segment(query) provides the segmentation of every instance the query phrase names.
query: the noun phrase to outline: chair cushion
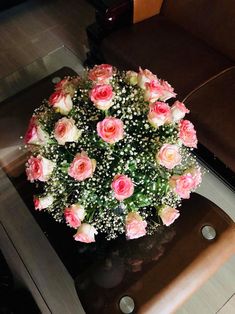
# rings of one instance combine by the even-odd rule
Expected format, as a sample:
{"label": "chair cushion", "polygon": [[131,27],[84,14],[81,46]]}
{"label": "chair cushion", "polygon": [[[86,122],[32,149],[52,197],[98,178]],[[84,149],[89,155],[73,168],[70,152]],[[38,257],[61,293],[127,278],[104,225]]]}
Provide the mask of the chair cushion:
{"label": "chair cushion", "polygon": [[206,43],[235,61],[235,4],[234,0],[212,0],[214,1],[206,0],[187,1],[183,0],[164,0],[161,12],[161,14],[165,16],[170,20],[181,26],[186,30],[204,40]]}
{"label": "chair cushion", "polygon": [[132,69],[137,70],[139,66],[147,68],[156,73],[159,77],[168,80],[174,87],[179,97],[184,97],[195,88],[208,79],[222,70],[232,65],[232,61],[217,52],[198,39],[175,24],[160,16],[155,16],[147,20],[119,30],[111,34],[105,38],[101,45],[101,50],[106,61],[119,67],[125,69]]}
{"label": "chair cushion", "polygon": [[235,172],[235,142],[234,138],[235,130],[235,66],[210,80],[186,98],[185,103],[187,107],[191,110],[190,118],[196,126],[199,140],[207,149],[215,154],[218,158]]}

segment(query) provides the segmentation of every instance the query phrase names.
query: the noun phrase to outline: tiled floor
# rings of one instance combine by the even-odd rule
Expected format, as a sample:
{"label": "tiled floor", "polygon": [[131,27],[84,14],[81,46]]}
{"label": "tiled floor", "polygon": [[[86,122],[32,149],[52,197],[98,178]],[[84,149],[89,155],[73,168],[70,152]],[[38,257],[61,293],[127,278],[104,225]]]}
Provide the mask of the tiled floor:
{"label": "tiled floor", "polygon": [[[85,27],[91,23],[94,19],[94,11],[87,1],[83,0],[33,0],[22,3],[22,4],[0,13],[0,88],[1,90],[0,97],[4,98],[15,92],[25,84],[22,85],[21,76],[28,80],[39,79],[41,75],[53,72],[54,67],[59,67],[65,59],[66,50],[59,48],[64,45],[72,51],[78,58],[70,58],[70,66],[78,70],[82,68],[77,59],[84,60],[87,43],[85,31]],[[229,261],[199,290],[194,294],[190,300],[183,305],[177,314],[212,314],[216,313],[225,314],[231,314],[235,313],[235,301],[234,297],[235,289],[235,257]],[[199,192],[212,200],[221,207],[235,220],[235,195],[218,180],[215,177],[211,178],[212,174],[206,174],[202,185]],[[49,54],[53,51],[57,51],[56,55],[57,59],[53,61]],[[47,55],[41,64],[39,58]],[[25,66],[33,62],[33,64],[25,68]],[[18,70],[17,74],[10,74]],[[24,70],[18,71],[23,66]]]}

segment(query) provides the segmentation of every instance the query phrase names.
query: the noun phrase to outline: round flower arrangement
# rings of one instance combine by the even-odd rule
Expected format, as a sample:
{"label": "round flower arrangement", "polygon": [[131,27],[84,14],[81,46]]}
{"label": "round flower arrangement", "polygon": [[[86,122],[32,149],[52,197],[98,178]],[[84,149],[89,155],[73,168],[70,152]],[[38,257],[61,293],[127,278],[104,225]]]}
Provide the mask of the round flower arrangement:
{"label": "round flower arrangement", "polygon": [[25,142],[32,153],[26,164],[26,172],[29,182],[42,181],[43,193],[34,197],[35,209],[48,211],[58,223],[63,221],[76,230],[74,240],[88,243],[95,241],[95,235],[100,233],[105,234],[107,239],[113,239],[125,232],[127,239],[134,239],[154,232],[159,225],[169,226],[180,214],[179,208],[182,200],[190,197],[190,193],[195,190],[201,181],[201,173],[199,165],[190,151],[197,146],[196,132],[192,123],[184,118],[189,111],[182,102],[176,101],[168,105],[167,100],[176,96],[171,85],[147,70],[140,69],[138,73],[131,71],[119,71],[110,65],[102,64],[84,72],[84,77],[67,77],[55,85],[55,92],[34,112],[25,136]]}

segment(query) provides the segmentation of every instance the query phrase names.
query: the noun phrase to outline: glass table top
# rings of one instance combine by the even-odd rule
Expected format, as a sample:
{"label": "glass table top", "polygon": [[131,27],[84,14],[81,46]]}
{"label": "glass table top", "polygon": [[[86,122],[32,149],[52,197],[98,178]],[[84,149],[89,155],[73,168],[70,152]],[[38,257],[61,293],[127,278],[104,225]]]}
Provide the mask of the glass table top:
{"label": "glass table top", "polygon": [[[79,295],[87,313],[109,313],[110,309],[107,305],[107,298],[112,305],[114,299],[121,296],[118,291],[125,291],[129,285],[137,292],[144,288],[141,284],[140,278],[158,263],[162,264],[161,260],[168,249],[176,238],[180,239],[180,224],[166,230],[160,229],[157,234],[138,240],[128,242],[121,238],[114,242],[105,242],[101,240],[89,246],[75,242],[72,236],[74,232],[63,224],[58,224],[45,213],[34,212],[32,198],[33,192],[33,185],[26,181],[24,170],[24,163],[27,157],[20,136],[24,135],[23,130],[27,128],[28,122],[33,110],[30,106],[20,109],[5,107],[4,102],[0,114],[0,134],[4,134],[0,139],[0,164],[4,169],[8,169],[8,176],[26,205],[28,207],[74,280]],[[7,99],[17,93],[63,67],[70,67],[78,73],[82,73],[83,68],[79,59],[64,46],[55,51],[12,74],[0,81],[1,88],[0,93],[1,100]],[[223,209],[235,220],[235,197],[233,192],[227,187],[212,173],[205,168],[204,180],[197,193],[205,196]],[[93,293],[97,296],[95,302],[89,303]],[[39,105],[39,100],[35,98],[34,108]],[[10,132],[4,133],[8,126]],[[52,76],[51,81],[56,78]]]}
{"label": "glass table top", "polygon": [[0,79],[0,102],[9,97],[13,95],[41,79],[63,67],[69,67],[79,74],[83,73],[83,67],[79,57],[74,54],[71,50],[64,46],[52,51],[44,57],[36,59],[35,61],[21,68],[7,76]]}

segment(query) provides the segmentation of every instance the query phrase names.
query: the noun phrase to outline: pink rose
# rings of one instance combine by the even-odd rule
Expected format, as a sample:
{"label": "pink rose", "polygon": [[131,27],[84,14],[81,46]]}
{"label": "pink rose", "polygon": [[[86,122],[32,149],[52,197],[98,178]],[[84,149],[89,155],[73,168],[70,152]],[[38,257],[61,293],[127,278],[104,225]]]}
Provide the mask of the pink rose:
{"label": "pink rose", "polygon": [[146,87],[144,96],[146,101],[153,102],[157,101],[163,94],[162,86],[161,85],[159,81],[160,80],[150,80],[152,81],[145,83]]}
{"label": "pink rose", "polygon": [[36,117],[33,116],[30,121],[28,128],[25,135],[24,140],[25,144],[31,144],[38,145],[42,145],[47,143],[49,139],[49,134],[43,130],[40,124],[36,118]]}
{"label": "pink rose", "polygon": [[174,88],[172,88],[172,87],[167,81],[161,80],[162,94],[160,98],[161,101],[166,101],[171,98],[176,96],[178,94],[174,93]]}
{"label": "pink rose", "polygon": [[66,221],[66,222],[69,226],[73,228],[77,228],[81,225],[81,221],[85,218],[85,212],[84,207],[79,204],[74,204],[64,210],[64,214]]}
{"label": "pink rose", "polygon": [[124,127],[123,122],[119,119],[112,117],[107,117],[102,121],[98,122],[97,127],[97,132],[100,137],[106,142],[112,144],[113,144],[123,139],[124,135]]}
{"label": "pink rose", "polygon": [[188,171],[191,173],[191,174],[194,180],[194,189],[195,189],[201,184],[202,180],[202,175],[200,167],[195,167],[197,168],[193,168]]}
{"label": "pink rose", "polygon": [[64,118],[59,119],[55,125],[54,130],[54,136],[57,141],[60,145],[65,145],[66,142],[77,142],[81,135],[81,131],[76,127],[75,122],[72,118],[68,118],[70,119],[64,117]]}
{"label": "pink rose", "polygon": [[83,152],[78,154],[77,154],[74,159],[69,168],[68,173],[68,174],[76,180],[78,181],[82,181],[92,176],[95,170],[96,165],[96,161],[94,159],[90,159],[87,155],[87,154]]}
{"label": "pink rose", "polygon": [[196,148],[197,146],[197,139],[196,132],[194,128],[194,126],[190,121],[186,120],[182,120],[179,124],[179,137],[182,142],[185,146],[190,147]]}
{"label": "pink rose", "polygon": [[175,102],[171,108],[172,118],[173,121],[176,122],[177,122],[184,118],[185,114],[191,112],[185,107],[184,103],[177,101],[175,101]]}
{"label": "pink rose", "polygon": [[172,224],[180,215],[179,211],[176,209],[166,205],[160,210],[159,215],[161,218],[164,225],[168,226]]}
{"label": "pink rose", "polygon": [[171,121],[171,111],[169,105],[163,102],[156,102],[152,104],[151,103],[149,107],[150,109],[148,115],[148,120],[150,124],[156,128],[157,128],[162,125]]}
{"label": "pink rose", "polygon": [[96,229],[91,225],[86,223],[83,223],[78,229],[76,234],[74,235],[74,239],[81,242],[88,243],[95,242],[95,236],[97,233]]}
{"label": "pink rose", "polygon": [[39,155],[36,157],[31,156],[27,162],[26,166],[28,167],[26,169],[27,179],[32,182],[35,180],[43,181],[47,181],[52,173],[55,166],[55,163]]}
{"label": "pink rose", "polygon": [[127,71],[126,76],[127,81],[131,84],[129,85],[137,85],[138,81],[138,74],[134,71]]}
{"label": "pink rose", "polygon": [[53,204],[54,199],[52,195],[47,195],[43,197],[36,197],[35,195],[34,200],[34,205],[36,210],[41,210],[47,208]]}
{"label": "pink rose", "polygon": [[113,189],[115,198],[120,201],[122,201],[132,195],[134,191],[134,185],[132,181],[128,176],[121,174],[117,174],[114,178],[112,182],[111,187]]}
{"label": "pink rose", "polygon": [[73,103],[70,95],[69,94],[65,94],[61,91],[56,91],[50,96],[49,101],[49,102],[57,112],[59,112],[64,115],[66,115],[69,113],[73,106]]}
{"label": "pink rose", "polygon": [[179,176],[176,175],[171,177],[169,182],[174,192],[184,199],[189,199],[190,197],[190,192],[194,189],[195,183],[193,176],[189,173]]}
{"label": "pink rose", "polygon": [[98,109],[103,110],[108,110],[112,105],[112,100],[114,96],[113,90],[111,85],[104,84],[102,85],[98,85],[94,86],[92,90],[91,89],[90,98],[91,100]]}
{"label": "pink rose", "polygon": [[126,225],[125,223],[126,231],[126,237],[128,240],[131,239],[135,239],[144,236],[146,233],[147,222],[144,220],[142,218],[137,212],[132,212],[128,214],[126,218]]}
{"label": "pink rose", "polygon": [[141,67],[139,68],[138,79],[138,85],[143,89],[147,88],[146,87],[146,83],[148,83],[153,80],[157,80],[157,76],[155,75],[150,71],[146,69],[144,70],[143,71]]}
{"label": "pink rose", "polygon": [[179,153],[179,147],[176,145],[167,144],[163,144],[163,145],[158,153],[157,152],[156,158],[159,164],[167,168],[168,169],[173,169],[175,166],[180,164],[181,160],[181,156]]}
{"label": "pink rose", "polygon": [[88,74],[88,78],[93,81],[100,84],[108,84],[110,79],[112,78],[113,73],[113,69],[111,65],[107,64],[100,64],[102,65],[97,65],[93,67],[94,68],[90,70]]}

